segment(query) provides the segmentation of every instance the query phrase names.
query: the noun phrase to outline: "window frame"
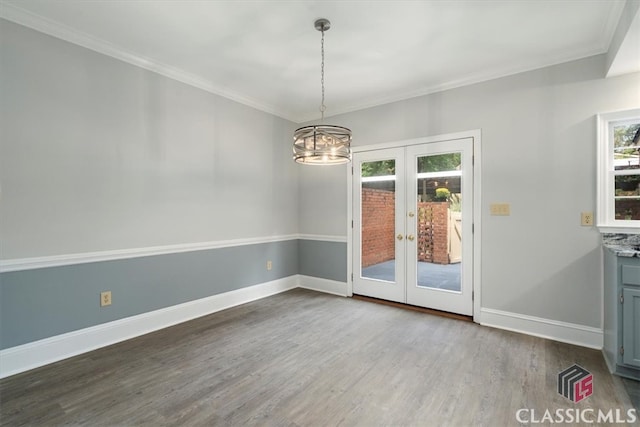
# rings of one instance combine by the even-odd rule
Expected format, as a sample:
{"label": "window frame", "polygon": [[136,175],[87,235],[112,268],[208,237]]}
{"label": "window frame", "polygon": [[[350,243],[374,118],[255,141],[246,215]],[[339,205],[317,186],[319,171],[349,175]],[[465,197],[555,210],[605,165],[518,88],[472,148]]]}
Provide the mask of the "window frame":
{"label": "window frame", "polygon": [[598,147],[597,158],[597,227],[601,233],[619,233],[640,234],[640,220],[615,220],[615,175],[640,175],[640,168],[631,173],[623,171],[616,172],[614,168],[614,150],[613,127],[625,122],[640,122],[640,108],[597,114],[597,143]]}

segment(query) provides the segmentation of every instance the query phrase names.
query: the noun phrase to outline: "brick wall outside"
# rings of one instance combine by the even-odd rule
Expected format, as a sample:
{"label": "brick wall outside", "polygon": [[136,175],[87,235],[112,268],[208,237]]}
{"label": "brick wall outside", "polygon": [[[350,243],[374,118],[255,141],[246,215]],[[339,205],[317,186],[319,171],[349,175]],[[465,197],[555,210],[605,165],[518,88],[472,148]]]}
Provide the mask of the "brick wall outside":
{"label": "brick wall outside", "polygon": [[[362,188],[362,268],[395,259],[395,192],[376,189]],[[449,243],[448,202],[423,202],[418,204],[418,227],[417,240],[419,261],[443,264],[449,264]]]}
{"label": "brick wall outside", "polygon": [[362,268],[386,261],[395,259],[395,192],[368,188],[362,188],[362,233]]}

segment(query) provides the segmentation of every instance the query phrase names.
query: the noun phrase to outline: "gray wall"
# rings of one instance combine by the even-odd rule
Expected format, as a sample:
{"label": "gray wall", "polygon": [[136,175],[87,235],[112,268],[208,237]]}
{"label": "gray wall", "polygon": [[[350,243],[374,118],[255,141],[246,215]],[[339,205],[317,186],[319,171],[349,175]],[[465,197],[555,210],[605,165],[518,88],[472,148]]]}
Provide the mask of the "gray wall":
{"label": "gray wall", "polygon": [[287,121],[83,48],[0,19],[0,40],[1,46],[0,79],[0,182],[3,190],[0,208],[1,259],[8,259],[292,234],[297,233],[297,166],[291,160],[291,134],[296,125]]}
{"label": "gray wall", "polygon": [[[94,52],[0,19],[0,186],[0,259],[4,260],[248,238],[290,235],[298,233],[297,165],[292,162],[290,140],[295,124]],[[288,241],[6,273],[0,274],[0,349],[71,331],[299,273],[298,240]],[[98,306],[100,291],[112,290],[114,304],[106,309]],[[266,271],[266,260],[273,261],[273,270]]]}
{"label": "gray wall", "polygon": [[[298,240],[286,241],[136,258],[2,273],[0,277],[0,350],[37,340],[202,298],[298,274]],[[111,290],[113,305],[100,308],[100,291]],[[274,269],[267,271],[265,267],[267,259],[272,261]]]}
{"label": "gray wall", "polygon": [[[299,168],[299,202],[298,206],[299,212],[299,232],[303,234],[310,234],[345,237],[347,233],[346,207],[347,199],[347,168],[352,165],[336,165],[325,167],[308,166]],[[334,124],[332,119],[326,123]]]}
{"label": "gray wall", "polygon": [[[595,327],[601,327],[601,277],[600,236],[596,228],[580,227],[580,211],[596,211],[596,113],[640,106],[640,73],[604,79],[605,59],[602,55],[364,110],[329,118],[332,124],[349,126],[354,133],[354,147],[476,129],[482,129],[482,294],[482,307]],[[311,169],[301,170],[300,195],[310,191],[323,202],[307,203],[302,195],[300,206],[300,218],[330,219],[322,221],[301,221],[300,233],[335,234],[338,228],[346,235],[347,209],[345,170],[339,168],[329,170],[322,175]],[[511,217],[489,217],[489,205],[496,202],[511,203]]]}
{"label": "gray wall", "polygon": [[333,242],[301,239],[299,242],[299,274],[342,282],[347,282],[347,265],[345,261],[347,258],[347,250],[346,243],[340,242]]}
{"label": "gray wall", "polygon": [[[295,124],[0,19],[0,133],[0,211],[1,259],[10,259],[290,234],[346,236],[347,208],[346,167],[301,168],[290,159],[290,136]],[[334,117],[331,122],[352,128],[358,146],[481,128],[483,140],[482,187],[482,306],[599,328],[601,316],[601,281],[600,238],[596,230],[579,226],[579,211],[595,211],[595,113],[637,107],[640,103],[640,74],[603,79],[606,59],[604,55]],[[265,271],[261,250],[228,256],[226,249],[4,274],[0,277],[3,347],[296,273],[344,281],[347,263],[345,243],[303,241],[266,244],[266,248],[286,247],[274,263],[274,277]],[[104,311],[91,314],[88,304],[109,281],[114,292],[113,318]],[[511,217],[489,217],[490,202],[511,202]],[[43,317],[23,327],[24,318],[42,311]],[[314,266],[313,259],[327,259],[331,267]],[[156,292],[158,300],[149,299],[149,292]],[[233,266],[234,272],[219,268]]]}

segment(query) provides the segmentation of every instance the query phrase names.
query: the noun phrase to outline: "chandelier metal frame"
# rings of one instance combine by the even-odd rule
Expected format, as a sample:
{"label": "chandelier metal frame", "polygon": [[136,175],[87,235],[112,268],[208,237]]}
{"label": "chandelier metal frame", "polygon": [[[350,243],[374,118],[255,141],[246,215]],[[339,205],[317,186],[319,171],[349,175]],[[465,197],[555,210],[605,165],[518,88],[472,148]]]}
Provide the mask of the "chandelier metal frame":
{"label": "chandelier metal frame", "polygon": [[331,165],[348,163],[351,159],[350,145],[352,138],[352,131],[344,126],[328,125],[324,124],[325,100],[324,73],[324,33],[329,29],[331,25],[329,20],[322,18],[315,21],[314,27],[322,33],[321,42],[321,86],[322,92],[320,109],[321,115],[321,124],[305,126],[298,129],[294,132],[293,157],[297,163],[315,165]]}

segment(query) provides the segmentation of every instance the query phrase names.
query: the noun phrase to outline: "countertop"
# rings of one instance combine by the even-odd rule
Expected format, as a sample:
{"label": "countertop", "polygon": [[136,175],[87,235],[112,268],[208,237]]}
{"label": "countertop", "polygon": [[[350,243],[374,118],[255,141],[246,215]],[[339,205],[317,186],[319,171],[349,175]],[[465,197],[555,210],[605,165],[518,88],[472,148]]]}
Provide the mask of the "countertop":
{"label": "countertop", "polygon": [[640,235],[632,234],[620,234],[604,233],[602,236],[604,246],[613,252],[618,256],[625,257],[640,257]]}

